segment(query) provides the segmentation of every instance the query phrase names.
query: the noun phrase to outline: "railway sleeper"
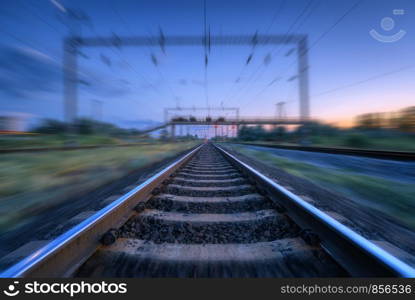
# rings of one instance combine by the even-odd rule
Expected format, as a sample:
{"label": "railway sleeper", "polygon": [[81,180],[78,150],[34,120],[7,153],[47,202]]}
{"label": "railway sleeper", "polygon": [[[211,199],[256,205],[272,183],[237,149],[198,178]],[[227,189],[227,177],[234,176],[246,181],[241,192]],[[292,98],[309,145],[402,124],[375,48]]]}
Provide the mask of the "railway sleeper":
{"label": "railway sleeper", "polygon": [[161,194],[149,200],[147,207],[150,208],[175,212],[200,213],[229,213],[249,211],[253,211],[271,208],[273,204],[270,201],[256,193],[240,196],[218,197],[198,197],[180,196],[168,194]]}
{"label": "railway sleeper", "polygon": [[264,210],[252,212],[247,212],[227,214],[195,214],[172,212],[153,210],[146,210],[135,218],[134,218],[121,229],[121,236],[150,240],[156,243],[216,243],[220,244],[227,243],[247,243],[267,241],[289,237],[298,237],[300,232],[299,228],[289,223],[284,215],[277,214],[274,210]]}
{"label": "railway sleeper", "polygon": [[76,276],[83,277],[203,277],[225,278],[230,277],[236,278],[269,277],[338,277],[348,275],[336,265],[328,255],[319,248],[308,245],[300,238],[287,238],[273,241],[243,244],[158,244],[144,240],[125,238],[120,238],[117,243],[103,249],[95,254],[79,269]]}

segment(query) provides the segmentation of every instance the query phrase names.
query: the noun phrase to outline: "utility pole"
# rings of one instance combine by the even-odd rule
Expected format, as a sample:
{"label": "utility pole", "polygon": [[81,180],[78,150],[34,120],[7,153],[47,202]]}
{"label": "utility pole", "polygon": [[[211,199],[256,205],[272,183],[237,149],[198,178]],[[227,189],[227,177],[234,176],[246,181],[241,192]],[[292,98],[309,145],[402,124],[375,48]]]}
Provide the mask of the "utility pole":
{"label": "utility pole", "polygon": [[73,123],[75,121],[77,114],[77,90],[78,78],[76,68],[77,70],[77,50],[75,38],[71,36],[72,37],[65,38],[63,47],[64,51],[63,56],[63,64],[64,72],[63,77],[64,85],[63,89],[64,93],[64,112],[65,122],[69,124]]}
{"label": "utility pole", "polygon": [[308,41],[307,36],[305,36],[299,40],[297,49],[298,63],[298,78],[299,88],[300,110],[300,118],[304,121],[310,120],[310,115],[309,82],[309,74],[308,69],[309,71],[308,58]]}
{"label": "utility pole", "polygon": [[240,127],[239,122],[240,116],[240,112],[239,108],[237,108],[236,113],[237,124],[236,127],[236,136],[238,135]]}
{"label": "utility pole", "polygon": [[285,118],[286,116],[285,106],[286,102],[282,101],[276,103],[276,118],[277,120],[281,120]]}
{"label": "utility pole", "polygon": [[[219,46],[232,45],[230,46],[251,45],[288,45],[295,45],[297,48],[297,53],[298,71],[296,75],[299,83],[300,116],[301,120],[305,121],[309,120],[310,115],[309,94],[309,75],[307,35],[302,34],[254,35],[242,35],[210,36],[190,35],[180,35],[164,36],[161,31],[159,37],[138,36],[120,36],[115,35],[103,37],[104,36],[81,37],[80,31],[70,29],[69,35],[65,38],[63,43],[64,51],[63,59],[64,83],[64,102],[65,120],[70,123],[77,117],[77,86],[79,82],[77,74],[77,57],[82,55],[81,49],[88,47],[144,47],[161,46],[163,50],[168,46],[202,46],[206,47],[206,45]],[[56,5],[59,9],[68,24],[72,23],[80,29],[82,25],[90,25],[91,23],[87,15],[78,10],[70,10],[60,5]],[[207,111],[209,118],[213,109],[207,102]],[[238,120],[236,123],[236,135],[238,134],[240,127]],[[177,98],[177,107],[183,110],[178,102],[179,98]],[[239,111],[237,111],[237,119],[239,119]],[[222,103],[221,111],[225,110]]]}
{"label": "utility pole", "polygon": [[69,124],[74,122],[77,116],[78,108],[77,86],[79,82],[77,71],[78,64],[77,63],[77,57],[80,52],[79,47],[80,49],[81,32],[82,26],[87,24],[91,25],[89,17],[86,14],[79,10],[70,9],[63,7],[59,2],[60,12],[59,19],[68,27],[68,36],[63,39],[63,68],[64,72],[63,77],[64,89],[64,113],[65,121]]}
{"label": "utility pole", "polygon": [[167,123],[169,121],[168,116],[168,109],[166,108],[164,108],[164,122]]}
{"label": "utility pole", "polygon": [[173,124],[171,126],[171,141],[174,142],[175,142],[176,138],[176,128],[175,126],[177,125]]}

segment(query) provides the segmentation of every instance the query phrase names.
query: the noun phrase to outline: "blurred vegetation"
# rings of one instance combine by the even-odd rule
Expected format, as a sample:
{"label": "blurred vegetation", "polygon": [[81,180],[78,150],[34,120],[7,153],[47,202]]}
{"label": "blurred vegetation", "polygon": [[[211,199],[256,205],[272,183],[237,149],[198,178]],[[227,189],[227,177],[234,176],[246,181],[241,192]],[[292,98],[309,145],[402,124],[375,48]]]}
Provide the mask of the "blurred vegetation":
{"label": "blurred vegetation", "polygon": [[140,131],[136,129],[124,129],[110,123],[102,122],[86,118],[79,118],[72,124],[68,124],[64,122],[57,120],[51,119],[47,119],[43,120],[41,124],[30,131],[41,134],[57,134],[62,135],[66,133],[70,133],[82,135],[105,135],[109,136],[118,137],[138,135]]}
{"label": "blurred vegetation", "polygon": [[89,192],[114,180],[120,179],[127,174],[140,168],[173,156],[182,151],[190,148],[196,144],[195,138],[191,136],[176,138],[182,143],[171,143],[166,130],[162,131],[159,137],[152,137],[135,129],[123,129],[109,123],[100,122],[88,119],[78,119],[72,125],[54,119],[46,119],[28,133],[0,136],[0,149],[47,148],[74,146],[90,146],[133,145],[129,147],[110,147],[87,149],[79,149],[75,148],[71,151],[30,152],[0,155],[0,232],[16,227],[37,217],[38,213],[50,207],[62,204],[69,198]]}
{"label": "blurred vegetation", "polygon": [[[47,147],[79,146],[110,145],[116,145],[136,143],[159,142],[167,142],[169,138],[167,130],[163,129],[158,137],[153,137],[148,134],[144,134],[136,129],[126,129],[118,127],[110,123],[100,122],[86,118],[77,120],[72,124],[68,124],[58,120],[50,119],[43,120],[41,124],[32,129],[29,133],[24,134],[4,135],[0,136],[0,149],[38,148]],[[186,136],[182,137],[177,137],[177,141],[186,141],[195,140],[194,136]]]}
{"label": "blurred vegetation", "polygon": [[315,165],[286,158],[267,152],[259,150],[251,149],[238,145],[226,145],[226,146],[249,157],[264,162],[268,165],[278,167],[291,174],[308,180],[314,183],[330,190],[334,190],[338,193],[360,204],[379,211],[405,224],[410,228],[415,229],[415,221],[414,217],[415,211],[415,185],[411,183],[391,180],[379,177],[354,173],[347,169],[336,168],[338,169],[319,167]]}
{"label": "blurred vegetation", "polygon": [[[27,148],[60,147],[65,146],[68,140],[68,136],[57,134],[43,134],[41,135],[26,135],[22,136],[20,135],[10,136],[8,135],[0,136],[0,149],[14,149]],[[114,145],[126,143],[124,140],[114,137],[99,135],[77,135],[70,138],[79,146],[106,145]],[[144,141],[146,139],[136,139],[137,142]]]}
{"label": "blurred vegetation", "polygon": [[360,115],[356,118],[357,128],[366,129],[380,129],[384,128],[395,129],[404,132],[410,132],[415,133],[415,105],[401,110],[397,112],[385,113],[369,113]]}
{"label": "blurred vegetation", "polygon": [[176,155],[180,152],[193,147],[197,142],[185,142],[181,143],[163,143],[126,147],[101,148],[90,150],[56,151],[10,154],[0,154],[0,232],[4,231],[23,224],[23,222],[30,222],[30,218],[35,218],[39,213],[50,207],[60,205],[72,197],[81,195],[120,178],[137,169]]}
{"label": "blurred vegetation", "polygon": [[267,130],[261,126],[247,126],[241,127],[237,138],[232,140],[252,142],[255,141],[266,143],[279,144],[295,144],[310,145],[326,147],[341,147],[391,150],[402,151],[415,151],[415,107],[409,107],[397,113],[385,114],[365,114],[357,117],[356,122],[356,126],[352,128],[340,128],[329,125],[316,122],[311,122],[306,125],[299,126],[293,130],[287,130],[284,126],[280,126]]}

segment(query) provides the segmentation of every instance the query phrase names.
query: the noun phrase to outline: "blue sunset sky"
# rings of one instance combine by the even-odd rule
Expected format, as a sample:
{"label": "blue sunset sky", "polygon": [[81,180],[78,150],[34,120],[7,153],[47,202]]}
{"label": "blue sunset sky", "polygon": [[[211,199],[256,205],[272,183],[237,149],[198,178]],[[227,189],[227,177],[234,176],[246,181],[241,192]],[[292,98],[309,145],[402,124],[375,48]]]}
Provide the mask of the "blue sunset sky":
{"label": "blue sunset sky", "polygon": [[[243,34],[279,34],[294,33],[307,34],[312,47],[309,52],[311,113],[313,117],[341,125],[348,125],[353,117],[361,113],[391,111],[414,105],[415,101],[415,0],[368,0],[364,1],[322,0],[291,0],[223,1],[206,0],[206,20],[212,35]],[[81,84],[79,92],[79,116],[91,116],[91,104],[96,100],[103,102],[103,120],[120,124],[142,120],[162,121],[164,107],[181,106],[223,106],[240,107],[242,116],[274,116],[276,102],[286,101],[287,116],[298,117],[298,81],[286,81],[296,73],[296,55],[285,56],[292,46],[271,45],[267,46],[216,46],[211,48],[208,67],[205,71],[203,47],[166,47],[165,54],[160,47],[82,48],[78,71],[87,84]],[[0,113],[23,113],[39,118],[63,118],[62,71],[62,40],[68,33],[67,10],[80,10],[90,19],[81,24],[82,36],[158,36],[160,28],[165,35],[202,35],[204,31],[204,1],[194,0],[161,1],[113,0],[3,0],[0,4]],[[392,35],[402,29],[406,34],[399,42],[383,43],[376,40],[368,33],[372,28],[385,35]],[[395,20],[395,27],[386,32],[379,23],[385,16]],[[393,9],[404,9],[404,15],[393,15]],[[157,59],[157,66],[151,61],[151,55]],[[252,60],[246,65],[247,59],[252,53]],[[268,64],[263,62],[268,55]]]}

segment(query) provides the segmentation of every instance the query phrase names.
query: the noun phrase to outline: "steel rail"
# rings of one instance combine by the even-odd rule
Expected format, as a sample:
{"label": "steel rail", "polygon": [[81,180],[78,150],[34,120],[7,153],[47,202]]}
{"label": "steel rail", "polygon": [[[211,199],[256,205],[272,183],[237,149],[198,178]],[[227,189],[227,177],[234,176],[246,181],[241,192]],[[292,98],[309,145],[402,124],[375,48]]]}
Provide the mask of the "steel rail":
{"label": "steel rail", "polygon": [[322,245],[332,257],[354,276],[364,277],[393,276],[415,278],[415,269],[389,253],[354,231],[339,222],[330,216],[286,189],[271,179],[240,160],[219,146],[215,145],[231,162],[243,172],[264,186],[270,198],[281,203],[287,210],[287,214],[293,218],[295,222],[299,224],[302,229],[310,229],[320,237]]}
{"label": "steel rail", "polygon": [[[262,184],[271,199],[281,201],[287,212],[303,229],[309,228],[320,236],[322,246],[353,276],[386,276],[415,277],[415,270],[408,265],[315,207],[276,183],[272,180],[238,159],[219,146],[215,145],[225,156],[229,160],[243,172]],[[68,276],[94,252],[100,245],[99,240],[106,231],[126,221],[132,213],[132,208],[140,201],[144,201],[155,187],[162,183],[164,179],[188,161],[202,146],[199,146],[147,180],[125,195],[119,198],[92,216],[63,234],[0,274],[0,277],[35,277]]]}
{"label": "steel rail", "polygon": [[253,146],[270,148],[288,150],[293,150],[309,152],[313,152],[335,154],[357,156],[367,157],[371,158],[391,160],[410,161],[415,161],[415,152],[394,151],[378,150],[347,148],[322,147],[312,146],[306,146],[284,145],[274,145],[258,143],[240,142],[236,142],[233,144],[248,145]]}
{"label": "steel rail", "polygon": [[100,245],[100,240],[103,234],[112,228],[122,225],[133,213],[133,209],[139,201],[145,201],[151,194],[152,190],[171,174],[190,159],[203,145],[200,145],[139,185],[135,188],[100,210],[93,215],[18,262],[0,274],[0,278],[27,277],[66,277],[71,275]]}

